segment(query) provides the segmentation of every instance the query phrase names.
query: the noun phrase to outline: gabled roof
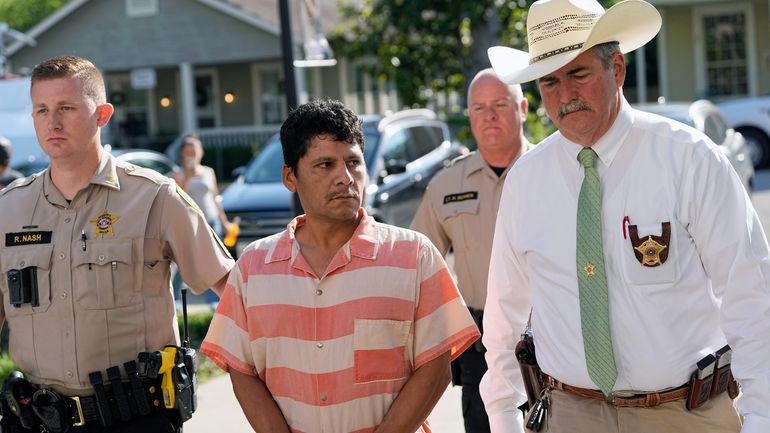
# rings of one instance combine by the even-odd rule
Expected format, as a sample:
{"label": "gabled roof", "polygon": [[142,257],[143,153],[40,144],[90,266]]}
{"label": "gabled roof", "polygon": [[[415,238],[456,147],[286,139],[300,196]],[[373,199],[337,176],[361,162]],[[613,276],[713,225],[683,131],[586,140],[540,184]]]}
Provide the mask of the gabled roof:
{"label": "gabled roof", "polygon": [[[258,29],[280,37],[280,27],[277,20],[278,14],[276,0],[193,0],[250,25]],[[27,33],[30,37],[37,38],[76,11],[91,0],[71,0],[32,28]],[[15,42],[8,47],[7,55],[11,56],[26,45],[21,42]],[[274,11],[274,17],[270,14],[266,6],[271,4]],[[252,7],[250,3],[258,3],[257,7]],[[244,2],[249,8],[242,7]]]}

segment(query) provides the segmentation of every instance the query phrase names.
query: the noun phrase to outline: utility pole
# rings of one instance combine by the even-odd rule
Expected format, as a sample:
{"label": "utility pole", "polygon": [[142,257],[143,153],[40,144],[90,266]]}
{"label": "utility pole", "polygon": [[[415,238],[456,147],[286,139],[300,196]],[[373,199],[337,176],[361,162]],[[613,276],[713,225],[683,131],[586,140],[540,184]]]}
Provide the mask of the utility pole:
{"label": "utility pole", "polygon": [[34,39],[26,34],[10,28],[8,24],[4,22],[0,22],[0,77],[5,77],[7,73],[9,76],[11,71],[7,70],[6,44],[6,40],[9,39],[12,41],[18,41],[26,43],[32,46],[36,44]]}
{"label": "utility pole", "polygon": [[279,12],[281,28],[282,53],[284,76],[284,90],[289,111],[298,107],[297,89],[295,75],[293,52],[293,46],[291,26],[291,18],[288,0],[279,0]]}

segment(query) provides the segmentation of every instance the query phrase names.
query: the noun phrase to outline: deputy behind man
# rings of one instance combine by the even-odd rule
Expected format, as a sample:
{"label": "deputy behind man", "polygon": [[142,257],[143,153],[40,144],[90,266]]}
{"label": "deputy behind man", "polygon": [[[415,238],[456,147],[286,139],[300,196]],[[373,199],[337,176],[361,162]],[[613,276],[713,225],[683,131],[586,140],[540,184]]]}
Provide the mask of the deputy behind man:
{"label": "deputy behind man", "polygon": [[[509,168],[530,145],[523,134],[523,125],[526,119],[528,104],[519,85],[505,85],[491,68],[479,72],[470,83],[468,90],[468,113],[473,134],[478,146],[478,151],[455,159],[451,166],[438,173],[430,183],[410,228],[426,234],[442,254],[446,255],[451,247],[454,252],[454,270],[458,280],[458,287],[477,324],[481,329],[494,227],[504,181]],[[478,389],[479,382],[487,369],[482,342],[478,341],[454,361],[452,366],[453,384],[462,385],[462,405],[466,433],[489,432],[489,422]]]}
{"label": "deputy behind man", "polygon": [[305,214],[294,219],[282,233],[252,243],[239,258],[201,350],[222,368],[229,370],[235,393],[245,414],[255,431],[287,432],[428,432],[425,420],[450,381],[450,361],[480,336],[438,251],[422,234],[376,222],[361,205],[367,179],[361,120],[339,101],[324,99],[307,102],[291,112],[280,130],[284,156],[283,183],[291,192],[298,192]]}
{"label": "deputy behind man", "polygon": [[[88,60],[73,56],[59,56],[44,61],[33,69],[31,79],[32,116],[39,144],[51,161],[49,168],[12,185],[0,194],[0,206],[4,214],[0,221],[0,233],[4,233],[4,243],[0,246],[1,294],[0,318],[8,321],[12,359],[34,385],[32,391],[39,388],[30,404],[20,384],[13,390],[23,411],[24,423],[38,427],[16,430],[20,419],[7,411],[3,415],[3,431],[41,431],[40,422],[46,418],[48,432],[57,430],[52,426],[62,420],[62,428],[83,422],[83,426],[71,427],[68,431],[109,432],[135,431],[162,432],[181,430],[176,413],[159,409],[152,401],[161,395],[145,381],[125,381],[139,352],[155,352],[180,343],[170,282],[169,262],[175,260],[192,291],[201,292],[210,286],[220,293],[234,262],[191,200],[169,179],[153,171],[117,161],[101,147],[100,132],[113,114],[113,106],[106,102],[102,73]],[[149,398],[149,415],[137,405],[146,403]],[[97,373],[106,385],[95,384]]]}
{"label": "deputy behind man", "polygon": [[[494,433],[522,430],[516,406],[524,401],[524,389],[514,349],[533,305],[531,322],[537,360],[544,374],[546,391],[535,405],[531,425],[552,432],[588,433],[615,432],[730,432],[757,433],[770,431],[770,281],[770,253],[759,219],[737,175],[716,145],[703,134],[678,122],[632,109],[622,95],[626,66],[623,54],[641,47],[658,33],[662,18],[652,5],[640,0],[622,1],[606,11],[594,0],[552,0],[534,2],[528,13],[529,53],[502,47],[490,48],[490,59],[497,74],[509,84],[536,80],[546,111],[559,130],[517,161],[505,183],[493,245],[485,320],[488,372],[480,385]],[[742,390],[736,404],[743,426],[730,397],[737,394],[730,381],[730,367]],[[727,342],[732,349],[732,366],[725,348]]]}
{"label": "deputy behind man", "polygon": [[21,173],[9,167],[11,156],[12,148],[10,140],[0,135],[0,190],[1,190],[15,180],[23,176]]}

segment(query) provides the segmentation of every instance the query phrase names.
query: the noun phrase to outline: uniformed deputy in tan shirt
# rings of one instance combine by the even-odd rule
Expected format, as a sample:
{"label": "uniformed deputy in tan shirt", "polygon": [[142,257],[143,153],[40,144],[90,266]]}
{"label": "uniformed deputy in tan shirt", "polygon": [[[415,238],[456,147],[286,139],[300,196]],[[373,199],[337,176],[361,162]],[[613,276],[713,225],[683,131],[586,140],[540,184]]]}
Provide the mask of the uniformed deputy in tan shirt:
{"label": "uniformed deputy in tan shirt", "polygon": [[[102,149],[98,134],[112,114],[112,106],[104,101],[104,87],[101,76],[89,61],[68,55],[47,60],[34,68],[32,80],[33,119],[40,144],[51,160],[50,169],[15,182],[0,193],[0,232],[4,236],[0,249],[0,318],[9,325],[11,357],[31,382],[69,396],[94,394],[88,375],[136,359],[139,352],[161,350],[166,345],[179,345],[179,340],[174,303],[170,285],[170,261],[176,261],[187,284],[198,294],[210,287],[220,292],[234,261],[207,224],[199,208],[171,180],[151,170],[120,162]],[[14,272],[33,267],[36,273],[37,301],[12,305],[9,291]]]}
{"label": "uniformed deputy in tan shirt", "polygon": [[[470,84],[468,92],[468,110],[472,131],[478,145],[478,151],[455,159],[450,166],[437,174],[430,183],[410,228],[426,234],[443,255],[452,249],[454,253],[454,271],[458,281],[458,287],[480,328],[486,297],[486,286],[496,217],[506,173],[515,160],[531,146],[523,136],[522,126],[526,118],[528,105],[519,86],[507,86],[500,81],[490,68],[478,73]],[[466,433],[489,432],[489,425],[477,386],[486,369],[483,351],[479,340],[453,363],[453,383],[463,385],[464,414]]]}

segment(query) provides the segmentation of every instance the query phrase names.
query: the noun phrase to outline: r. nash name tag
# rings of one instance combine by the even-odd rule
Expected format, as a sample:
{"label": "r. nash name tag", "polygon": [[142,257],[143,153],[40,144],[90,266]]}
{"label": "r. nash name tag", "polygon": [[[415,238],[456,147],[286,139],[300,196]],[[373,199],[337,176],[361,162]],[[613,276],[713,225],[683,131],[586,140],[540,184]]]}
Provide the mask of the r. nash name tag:
{"label": "r. nash name tag", "polygon": [[5,247],[41,244],[50,244],[52,237],[52,231],[30,231],[28,232],[14,232],[5,234]]}

